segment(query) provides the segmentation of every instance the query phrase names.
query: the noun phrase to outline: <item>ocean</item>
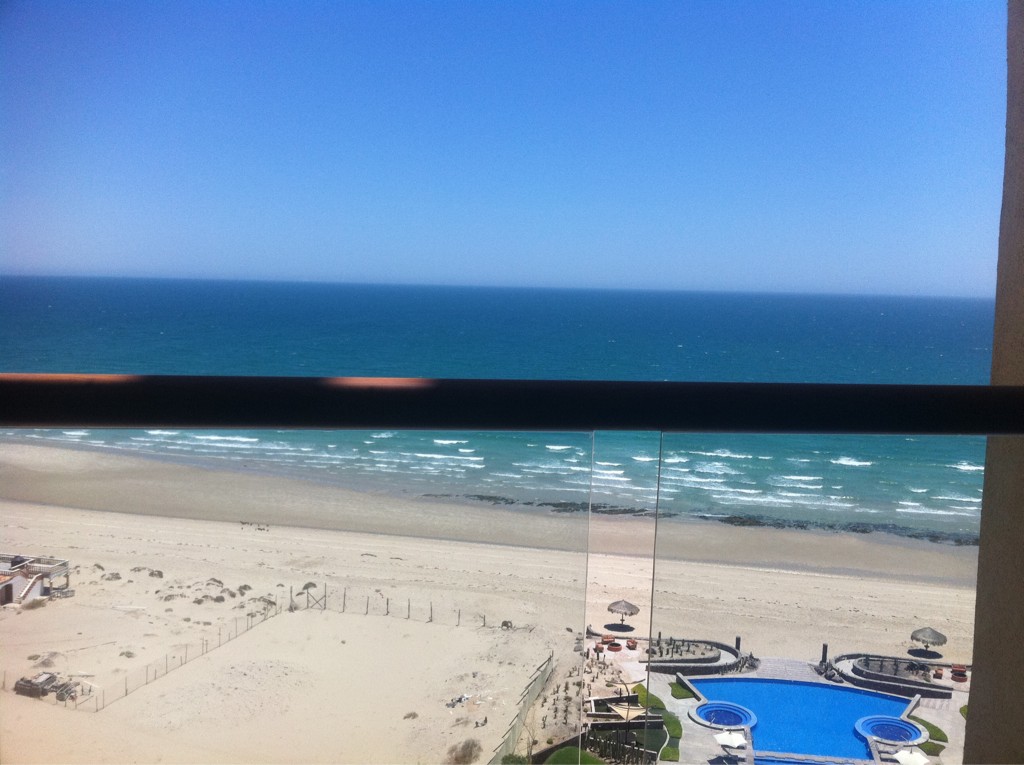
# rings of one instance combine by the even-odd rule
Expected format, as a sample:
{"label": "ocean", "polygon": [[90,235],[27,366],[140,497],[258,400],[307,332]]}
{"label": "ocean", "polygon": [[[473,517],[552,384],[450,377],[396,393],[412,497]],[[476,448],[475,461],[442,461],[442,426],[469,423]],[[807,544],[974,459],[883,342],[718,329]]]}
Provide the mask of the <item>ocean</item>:
{"label": "ocean", "polygon": [[[993,301],[980,299],[737,294],[2,276],[0,280],[0,367],[3,371],[218,375],[396,376],[467,378],[954,384],[987,384],[991,357]],[[736,524],[888,532],[953,544],[977,543],[985,439],[974,437],[812,436],[722,434],[418,432],[384,431],[14,430],[0,431],[3,440],[58,443],[245,470],[288,474],[359,489],[553,512],[657,513],[667,520],[701,517]]]}

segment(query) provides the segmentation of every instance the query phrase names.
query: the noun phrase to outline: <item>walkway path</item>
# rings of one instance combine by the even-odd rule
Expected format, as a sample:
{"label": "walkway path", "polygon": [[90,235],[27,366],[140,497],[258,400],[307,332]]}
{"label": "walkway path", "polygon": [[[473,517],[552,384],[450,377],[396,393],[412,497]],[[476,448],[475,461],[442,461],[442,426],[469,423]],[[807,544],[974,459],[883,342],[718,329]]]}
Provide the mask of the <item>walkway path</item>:
{"label": "walkway path", "polygon": [[747,675],[767,679],[777,679],[810,682],[822,682],[822,678],[814,672],[812,666],[805,661],[784,658],[768,657],[760,659],[760,665],[756,672]]}

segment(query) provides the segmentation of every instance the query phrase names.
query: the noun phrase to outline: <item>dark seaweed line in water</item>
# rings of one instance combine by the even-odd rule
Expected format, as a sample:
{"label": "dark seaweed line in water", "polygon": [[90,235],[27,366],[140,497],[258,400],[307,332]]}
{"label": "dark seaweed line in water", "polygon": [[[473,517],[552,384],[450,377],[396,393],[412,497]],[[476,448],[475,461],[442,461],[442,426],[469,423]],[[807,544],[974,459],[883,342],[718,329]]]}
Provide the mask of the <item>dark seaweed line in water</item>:
{"label": "dark seaweed line in water", "polygon": [[871,523],[859,522],[837,523],[788,520],[762,516],[731,515],[725,516],[697,514],[698,518],[744,527],[763,527],[804,530],[822,530],[843,533],[851,533],[866,534],[876,532],[887,533],[908,538],[919,539],[941,544],[948,544],[956,546],[978,546],[978,534],[956,531],[943,532],[909,527],[891,523]]}
{"label": "dark seaweed line in water", "polygon": [[[582,501],[544,501],[520,500],[498,495],[434,493],[421,495],[428,498],[436,498],[468,500],[494,505],[512,505],[547,508],[554,512],[563,513],[570,513],[591,511],[598,514],[617,515],[628,515],[636,517],[654,517],[659,514],[655,510],[628,507],[598,503],[592,504]],[[674,517],[679,513],[661,511],[659,518]]]}
{"label": "dark seaweed line in water", "polygon": [[[817,530],[841,533],[887,533],[903,537],[956,546],[977,546],[979,538],[976,533],[956,531],[938,531],[908,527],[890,523],[876,523],[856,522],[838,523],[791,520],[755,515],[723,515],[695,513],[693,517],[739,527],[759,527],[800,530]],[[635,517],[678,517],[679,513],[625,507],[613,505],[563,501],[559,502],[523,501],[499,495],[424,494],[424,497],[468,500],[495,505],[516,505],[546,508],[558,513],[591,512],[604,515],[627,515]]]}

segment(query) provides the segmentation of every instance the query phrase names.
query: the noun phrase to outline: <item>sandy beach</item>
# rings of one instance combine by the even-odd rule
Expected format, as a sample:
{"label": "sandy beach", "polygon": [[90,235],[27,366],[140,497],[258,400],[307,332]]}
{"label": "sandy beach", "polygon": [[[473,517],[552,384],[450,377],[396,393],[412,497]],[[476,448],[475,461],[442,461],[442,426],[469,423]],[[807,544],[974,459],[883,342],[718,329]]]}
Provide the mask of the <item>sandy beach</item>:
{"label": "sandy beach", "polygon": [[[640,606],[634,632],[742,642],[754,654],[816,660],[825,641],[833,654],[854,650],[906,655],[911,630],[928,624],[950,637],[944,653],[951,661],[971,661],[976,550],[876,534],[854,535],[676,522],[472,506],[349,490],[295,479],[70,449],[2,442],[0,449],[0,510],[3,552],[70,558],[75,596],[24,611],[8,605],[0,613],[0,661],[6,687],[0,695],[0,759],[4,762],[442,762],[452,746],[477,740],[482,763],[500,745],[538,666],[553,653],[552,688],[580,665],[576,634],[615,621],[607,603],[624,597]],[[77,711],[13,694],[13,680],[44,669],[78,675],[101,690]],[[542,741],[561,732],[558,724],[533,732]],[[326,611],[304,608],[326,592]]]}

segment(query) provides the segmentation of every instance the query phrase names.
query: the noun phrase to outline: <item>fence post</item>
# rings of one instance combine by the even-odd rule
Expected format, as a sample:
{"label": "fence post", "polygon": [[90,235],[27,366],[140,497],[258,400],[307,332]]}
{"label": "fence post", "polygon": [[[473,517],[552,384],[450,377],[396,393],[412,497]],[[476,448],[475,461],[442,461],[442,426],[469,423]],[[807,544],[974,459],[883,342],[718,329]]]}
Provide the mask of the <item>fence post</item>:
{"label": "fence post", "polygon": [[433,616],[432,601],[430,601],[430,606],[428,623],[433,621]]}
{"label": "fence post", "polygon": [[458,610],[457,622],[457,626],[460,626],[461,622],[461,609]]}
{"label": "fence post", "polygon": [[386,611],[385,615],[389,615],[390,611],[390,598],[386,598]]}
{"label": "fence post", "polygon": [[128,678],[126,674],[125,681],[125,696],[129,695],[128,694]]}
{"label": "fence post", "polygon": [[342,613],[344,613],[346,609],[347,595],[347,587],[343,588],[343,602]]}
{"label": "fence post", "polygon": [[366,598],[366,606],[365,615],[368,615],[369,595]]}

